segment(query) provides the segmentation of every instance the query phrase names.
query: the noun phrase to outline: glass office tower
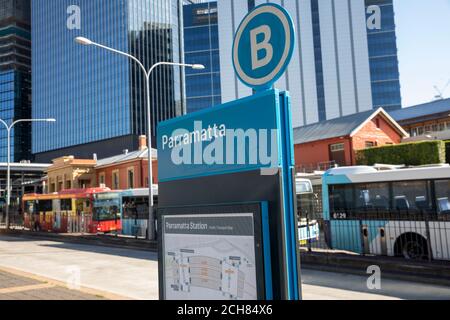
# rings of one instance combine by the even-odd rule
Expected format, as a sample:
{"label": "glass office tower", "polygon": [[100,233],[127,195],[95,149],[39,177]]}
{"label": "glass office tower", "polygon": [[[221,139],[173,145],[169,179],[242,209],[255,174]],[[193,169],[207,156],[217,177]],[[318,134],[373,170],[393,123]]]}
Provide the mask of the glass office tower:
{"label": "glass office tower", "polygon": [[183,9],[184,13],[184,41],[185,59],[187,63],[200,63],[205,66],[205,70],[186,70],[186,99],[188,112],[194,112],[217,105],[221,103],[220,67],[218,29],[218,23],[217,2],[191,3],[190,1],[186,1]]}
{"label": "glass office tower", "polygon": [[[4,120],[7,124],[11,124],[15,120],[31,117],[31,42],[30,19],[30,0],[0,0],[0,119]],[[29,123],[23,123],[16,125],[12,131],[11,150],[11,161],[18,162],[24,160],[31,160],[31,127]],[[0,127],[0,162],[7,162],[7,132],[2,124]]]}
{"label": "glass office tower", "polygon": [[[74,37],[83,36],[96,42],[134,55],[149,69],[153,64],[162,61],[183,62],[181,18],[182,0],[32,0],[33,67],[33,118],[57,118],[57,123],[53,125],[33,125],[32,149],[37,161],[48,162],[55,158],[66,155],[89,158],[95,154],[100,158],[118,154],[127,149],[131,151],[138,148],[138,135],[147,134],[145,81],[143,72],[131,59],[91,46],[82,46],[74,42]],[[152,135],[156,136],[156,127],[159,122],[180,115],[184,112],[184,94],[183,69],[164,66],[153,71],[151,79]]]}
{"label": "glass office tower", "polygon": [[402,104],[401,100],[400,79],[397,50],[395,17],[393,4],[393,0],[365,0],[367,8],[373,5],[379,6],[381,13],[381,28],[372,29],[368,28],[368,35],[369,55],[371,71],[372,92],[374,108],[382,107],[387,110],[401,109]]}

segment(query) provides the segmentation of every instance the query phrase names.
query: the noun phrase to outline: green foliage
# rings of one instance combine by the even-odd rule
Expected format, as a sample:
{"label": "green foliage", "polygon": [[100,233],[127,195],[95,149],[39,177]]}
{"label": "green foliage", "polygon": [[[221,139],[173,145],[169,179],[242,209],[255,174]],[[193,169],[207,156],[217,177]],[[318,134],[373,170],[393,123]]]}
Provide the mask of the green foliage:
{"label": "green foliage", "polygon": [[[450,149],[450,143],[446,143],[443,141],[428,141],[422,142],[408,143],[397,145],[378,147],[356,151],[357,161],[358,165],[363,165],[386,164],[399,165],[416,166],[432,164],[438,164],[446,162],[446,147]],[[450,154],[448,151],[447,155]]]}
{"label": "green foliage", "polygon": [[446,140],[448,141],[445,141],[446,157],[446,163],[449,163],[450,165],[450,140]]}

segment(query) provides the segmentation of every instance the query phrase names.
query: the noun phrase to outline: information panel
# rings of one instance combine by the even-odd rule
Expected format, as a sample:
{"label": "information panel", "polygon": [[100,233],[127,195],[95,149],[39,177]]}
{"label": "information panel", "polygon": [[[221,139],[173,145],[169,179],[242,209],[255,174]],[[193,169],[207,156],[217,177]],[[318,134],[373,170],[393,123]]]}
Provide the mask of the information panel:
{"label": "information panel", "polygon": [[[228,209],[232,207],[200,207],[197,214],[178,214],[184,208],[164,209],[160,219],[162,248],[160,252],[163,263],[164,299],[173,300],[201,300],[206,298],[212,300],[255,300],[264,298],[265,294],[261,292],[264,283],[263,268],[257,266],[263,265],[263,244],[261,238],[261,214],[254,207],[246,205],[237,210],[237,205],[233,207],[232,213]],[[214,213],[202,214],[206,210]]]}

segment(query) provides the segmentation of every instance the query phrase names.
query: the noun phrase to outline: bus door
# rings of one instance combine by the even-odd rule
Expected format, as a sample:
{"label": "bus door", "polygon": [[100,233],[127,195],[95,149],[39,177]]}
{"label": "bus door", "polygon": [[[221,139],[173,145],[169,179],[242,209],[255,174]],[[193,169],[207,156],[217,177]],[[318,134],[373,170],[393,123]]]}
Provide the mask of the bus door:
{"label": "bus door", "polygon": [[51,229],[51,219],[48,218],[52,216],[52,209],[53,211],[52,204],[52,200],[37,200],[37,212],[39,216],[38,222],[36,227],[41,231],[50,231]]}
{"label": "bus door", "polygon": [[68,231],[68,226],[69,218],[72,212],[73,203],[73,199],[70,198],[60,199],[60,213],[59,211],[60,220],[59,225],[60,223],[60,232],[63,233],[67,233]]}
{"label": "bus door", "polygon": [[370,250],[369,231],[369,226],[367,225],[362,225],[361,228],[361,232],[363,244],[363,253],[366,254],[370,254]]}
{"label": "bus door", "polygon": [[296,179],[296,186],[297,200],[299,227],[298,229],[300,245],[305,247],[305,244],[310,252],[312,248],[312,243],[318,241],[320,236],[320,227],[317,218],[314,213],[314,205],[315,197],[313,188],[312,184],[310,180],[302,179]]}
{"label": "bus door", "polygon": [[34,215],[37,209],[36,206],[36,201],[34,200],[26,200],[23,202],[24,222],[24,227],[28,229],[33,229],[34,221]]}
{"label": "bus door", "polygon": [[61,200],[59,199],[53,199],[52,202],[53,210],[51,220],[52,218],[52,227],[51,231],[57,232],[60,233],[61,231]]}
{"label": "bus door", "polygon": [[83,204],[83,210],[81,214],[80,221],[80,232],[85,233],[90,233],[90,231],[92,227],[93,205],[93,200],[92,196],[84,199]]}
{"label": "bus door", "polygon": [[87,199],[85,198],[77,198],[75,199],[74,200],[74,210],[70,212],[69,218],[68,221],[68,228],[70,233],[78,233],[83,232],[84,228],[82,226],[83,219],[83,215],[85,215],[85,213],[89,211],[86,207],[86,203]]}

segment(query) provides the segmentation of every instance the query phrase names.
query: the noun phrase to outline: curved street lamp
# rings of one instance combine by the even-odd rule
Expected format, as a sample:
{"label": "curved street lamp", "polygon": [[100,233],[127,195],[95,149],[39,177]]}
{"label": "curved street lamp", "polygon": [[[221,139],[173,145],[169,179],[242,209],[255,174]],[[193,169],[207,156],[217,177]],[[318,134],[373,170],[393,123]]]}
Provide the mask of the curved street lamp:
{"label": "curved street lamp", "polygon": [[148,235],[149,239],[154,240],[156,235],[155,230],[155,218],[153,210],[154,205],[153,192],[153,175],[152,160],[151,117],[150,85],[150,77],[154,69],[160,66],[166,65],[169,66],[175,66],[191,68],[195,70],[201,70],[205,69],[205,66],[200,64],[191,64],[168,62],[159,62],[155,64],[147,71],[142,62],[135,57],[127,53],[97,43],[85,37],[77,37],[73,40],[78,44],[86,46],[93,46],[127,57],[135,62],[141,68],[145,75],[146,82],[147,102],[147,113],[148,133],[147,137],[148,143],[148,160],[149,202],[149,226]]}

